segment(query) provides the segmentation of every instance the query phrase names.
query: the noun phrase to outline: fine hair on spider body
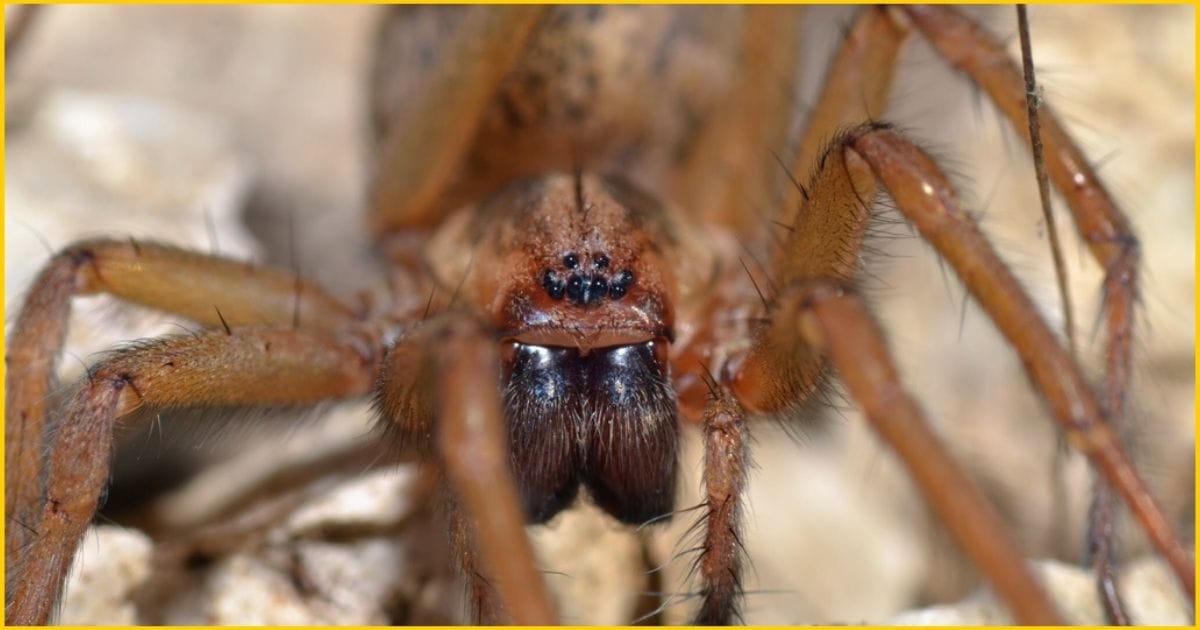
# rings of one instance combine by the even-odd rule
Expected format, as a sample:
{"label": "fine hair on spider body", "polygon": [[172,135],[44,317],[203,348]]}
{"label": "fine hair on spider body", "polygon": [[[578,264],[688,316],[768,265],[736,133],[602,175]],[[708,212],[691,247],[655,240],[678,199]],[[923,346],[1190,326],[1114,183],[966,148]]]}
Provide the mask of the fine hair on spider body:
{"label": "fine hair on spider body", "polygon": [[[1022,624],[1078,621],[1024,558],[1075,554],[1086,534],[1075,504],[1087,503],[1085,457],[1101,480],[1097,505],[1122,504],[1153,550],[1190,594],[1193,566],[1175,495],[1159,500],[1161,482],[1142,476],[1122,435],[1138,422],[1141,276],[1151,252],[1056,117],[1053,97],[1041,109],[1047,172],[1079,233],[1076,260],[1100,269],[1082,281],[1099,297],[1094,352],[1067,348],[1044,288],[1011,271],[1026,263],[976,225],[977,204],[965,202],[944,167],[960,146],[943,138],[936,158],[924,146],[929,124],[908,117],[916,85],[905,78],[916,64],[975,88],[1025,143],[1025,85],[1007,49],[963,11],[947,7],[879,7],[804,18],[791,7],[406,7],[346,12],[361,48],[342,89],[360,95],[367,78],[367,126],[372,160],[347,163],[345,180],[367,181],[365,235],[323,209],[363,194],[343,191],[326,198],[283,186],[329,168],[319,124],[302,151],[283,144],[261,190],[239,169],[192,168],[212,178],[213,197],[248,199],[247,223],[269,244],[260,264],[234,230],[197,247],[169,245],[155,233],[46,236],[55,247],[13,306],[6,353],[6,622],[38,624],[55,620],[74,559],[105,515],[111,452],[176,431],[182,418],[210,432],[212,415],[237,430],[268,414],[293,427],[293,410],[356,406],[347,441],[330,445],[313,426],[317,451],[214,483],[219,469],[249,471],[245,456],[210,465],[217,498],[202,498],[205,474],[121,515],[152,533],[159,557],[130,595],[130,621],[188,619],[178,604],[191,588],[211,589],[239,565],[286,577],[283,600],[354,610],[316,560],[348,553],[383,561],[391,577],[354,580],[378,602],[362,620],[544,624],[601,620],[718,623],[767,620],[854,619],[966,593],[978,574]],[[815,591],[773,586],[798,553],[762,549],[763,515],[798,499],[763,499],[756,484],[773,473],[851,504],[864,485],[927,525],[929,542],[887,542],[828,527],[808,544],[874,549],[867,556],[949,554],[970,576],[909,564],[920,586],[860,614]],[[119,350],[84,355],[85,373],[61,378],[60,357],[74,353],[79,317],[93,295],[169,314],[188,334],[132,326]],[[1046,414],[1036,447],[1014,446],[1016,468],[1066,488],[1054,541],[1044,501],[1018,508],[1020,484],[991,471],[1001,434],[986,433],[996,417],[1032,424]],[[401,505],[386,519],[311,515],[338,478],[364,489],[387,473]],[[911,246],[933,251],[900,300],[950,303],[913,330],[892,312],[895,251]],[[849,438],[869,442],[849,483],[832,482],[795,461],[796,444],[775,435],[803,435],[804,458],[821,459],[820,448]],[[965,363],[909,358],[907,351],[953,328],[998,330],[987,350]],[[19,151],[64,112],[122,112],[127,104],[66,94],[15,128],[15,165],[40,154]],[[54,8],[34,22],[13,78],[36,80],[58,29],[71,15]],[[1058,433],[1081,452],[1074,473],[1048,465]],[[935,379],[962,390],[953,405],[925,403],[924,385]],[[830,61],[799,61],[813,32],[833,40]],[[201,125],[198,160],[236,153]],[[301,135],[243,111],[258,135],[297,140]],[[993,390],[1021,389],[1018,411],[988,409]],[[590,569],[589,557],[606,554],[633,573]],[[326,251],[311,247],[321,231],[348,235]],[[217,209],[202,224],[240,224],[240,215]],[[981,189],[998,188],[959,160],[965,177]],[[1101,567],[1101,591],[1119,593],[1122,583]],[[1119,595],[1105,595],[1110,618],[1124,619]],[[115,165],[156,165],[151,150]],[[815,423],[831,406],[846,411],[842,420]],[[1012,531],[1040,510],[1041,529]],[[1116,517],[1097,515],[1092,529],[1114,528]],[[260,453],[293,448],[271,437]],[[96,181],[123,182],[116,166]],[[166,170],[146,180],[176,185]],[[155,203],[181,205],[162,191]]]}

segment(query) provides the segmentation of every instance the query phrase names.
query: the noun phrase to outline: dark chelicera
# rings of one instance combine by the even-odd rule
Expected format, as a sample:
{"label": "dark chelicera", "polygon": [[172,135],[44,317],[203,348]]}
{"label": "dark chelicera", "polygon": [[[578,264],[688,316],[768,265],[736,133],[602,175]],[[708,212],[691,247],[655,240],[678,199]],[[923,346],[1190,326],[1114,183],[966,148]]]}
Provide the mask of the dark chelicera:
{"label": "dark chelicera", "polygon": [[619,299],[626,295],[635,278],[631,270],[622,270],[613,277],[603,272],[609,268],[610,260],[606,254],[601,253],[593,256],[592,267],[596,273],[579,273],[580,259],[576,253],[566,253],[562,259],[562,264],[567,270],[574,271],[565,278],[553,269],[544,270],[542,278],[542,286],[551,298],[557,300],[566,297],[577,305],[586,306],[599,302],[605,298]]}
{"label": "dark chelicera", "polygon": [[546,522],[572,502],[582,484],[600,508],[625,523],[638,524],[670,514],[672,508],[677,462],[677,406],[664,363],[656,356],[655,341],[646,343],[597,349],[582,356],[578,349],[518,344],[504,364],[504,397],[513,469],[527,518],[532,524]]}

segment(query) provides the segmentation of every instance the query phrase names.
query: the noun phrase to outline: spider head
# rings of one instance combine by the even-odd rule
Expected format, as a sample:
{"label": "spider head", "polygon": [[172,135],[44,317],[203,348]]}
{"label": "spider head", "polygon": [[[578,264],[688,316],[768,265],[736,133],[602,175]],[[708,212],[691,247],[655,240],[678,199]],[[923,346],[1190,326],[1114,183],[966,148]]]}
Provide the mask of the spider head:
{"label": "spider head", "polygon": [[554,174],[514,184],[449,220],[433,241],[427,260],[437,282],[486,315],[499,332],[505,405],[514,469],[527,517],[533,523],[547,520],[572,501],[582,486],[605,511],[624,522],[638,523],[670,513],[676,464],[677,401],[670,379],[669,347],[672,340],[678,266],[671,262],[675,237],[663,206],[622,181],[588,175]]}
{"label": "spider head", "polygon": [[518,182],[468,212],[461,225],[461,239],[471,243],[472,261],[489,261],[487,266],[469,261],[460,272],[463,293],[489,316],[504,337],[524,343],[589,350],[672,338],[675,271],[666,259],[672,239],[662,205],[625,182],[593,175],[560,173]]}

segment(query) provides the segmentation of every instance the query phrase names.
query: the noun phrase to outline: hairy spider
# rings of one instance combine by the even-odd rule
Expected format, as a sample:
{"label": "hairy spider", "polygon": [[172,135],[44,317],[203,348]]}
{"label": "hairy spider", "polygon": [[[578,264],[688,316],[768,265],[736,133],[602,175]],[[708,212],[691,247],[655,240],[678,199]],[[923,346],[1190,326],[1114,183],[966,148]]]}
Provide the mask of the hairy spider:
{"label": "hairy spider", "polygon": [[[356,357],[385,362],[381,406],[391,423],[431,422],[440,415],[442,419],[459,417],[450,407],[456,403],[479,405],[495,421],[500,398],[488,403],[487,387],[454,388],[471,392],[467,396],[430,398],[429,393],[452,386],[452,379],[471,379],[477,384],[493,377],[471,371],[491,365],[491,360],[471,361],[471,355],[488,359],[498,348],[482,339],[492,337],[495,326],[510,327],[498,350],[501,363],[506,366],[502,376],[509,384],[503,398],[510,415],[510,430],[520,435],[514,441],[513,461],[522,490],[526,516],[533,519],[548,518],[571,497],[577,473],[600,505],[616,516],[636,523],[671,509],[674,416],[671,388],[666,386],[666,372],[670,369],[685,415],[695,421],[701,414],[707,389],[703,379],[717,378],[751,408],[794,407],[803,397],[791,390],[817,385],[795,354],[777,355],[765,361],[756,358],[772,354],[773,342],[761,341],[782,334],[788,337],[786,343],[801,343],[789,336],[814,333],[813,327],[800,325],[805,316],[795,312],[783,332],[774,331],[789,302],[805,292],[801,279],[812,273],[791,268],[793,259],[768,246],[764,217],[776,216],[790,225],[790,202],[755,195],[781,172],[769,157],[771,148],[787,156],[787,144],[776,140],[786,135],[786,120],[794,109],[789,101],[761,87],[769,84],[783,95],[790,63],[775,66],[765,62],[753,62],[724,78],[717,72],[707,79],[720,88],[761,98],[725,104],[718,98],[710,111],[689,111],[682,118],[703,130],[695,144],[684,148],[672,133],[684,133],[670,124],[659,126],[653,112],[629,122],[629,128],[613,124],[628,118],[605,118],[602,100],[600,104],[584,98],[590,108],[573,112],[572,108],[581,106],[579,94],[608,88],[604,74],[589,79],[589,74],[568,72],[565,79],[550,86],[560,100],[537,95],[533,79],[542,76],[539,64],[566,61],[569,68],[586,67],[587,54],[546,35],[512,83],[523,89],[503,91],[504,97],[489,110],[492,118],[484,118],[482,142],[467,163],[468,176],[449,187],[442,205],[449,209],[478,198],[488,199],[481,215],[502,227],[508,219],[502,204],[516,200],[529,206],[549,209],[535,216],[549,226],[544,239],[517,249],[525,253],[554,243],[553,239],[583,239],[581,244],[560,244],[534,261],[519,257],[507,262],[512,249],[503,239],[528,237],[528,231],[494,232],[461,218],[443,224],[426,249],[424,240],[391,234],[382,241],[384,251],[400,264],[424,259],[429,278],[412,278],[400,271],[393,281],[393,292],[401,298],[389,308],[370,310],[371,318],[350,315],[309,285],[292,282],[286,273],[275,283],[269,277],[263,286],[247,289],[223,282],[219,291],[192,293],[195,303],[182,307],[183,295],[167,299],[174,310],[212,328],[194,341],[204,344],[232,344],[239,338],[262,338],[262,351],[287,352],[288,345],[310,327],[321,328],[321,313],[329,314],[331,320],[356,319],[346,326],[331,326],[329,362],[306,346],[303,352],[305,365],[283,373],[295,374],[297,383],[281,384],[274,373],[266,374],[262,387],[248,387],[241,377],[228,389],[203,389],[200,398],[174,401],[174,406],[198,401],[215,404],[284,404],[306,402],[321,393],[316,387],[332,387],[324,395],[360,395],[371,387],[370,369],[352,370],[342,380],[328,377],[354,367]],[[47,499],[22,501],[20,488],[13,485],[39,476],[24,472],[13,465],[43,465],[28,458],[12,457],[22,438],[42,439],[30,432],[15,435],[19,423],[9,422],[9,595],[16,607],[9,607],[10,621],[38,619],[23,616],[24,606],[40,606],[39,612],[48,612],[48,592],[53,591],[69,551],[70,534],[58,539],[53,518],[62,519],[76,533],[91,515],[87,507],[63,509],[52,488]],[[630,390],[641,400],[644,418],[657,419],[644,425],[655,430],[643,435],[650,455],[637,461],[639,468],[590,469],[586,462],[604,462],[604,458],[588,451],[559,450],[555,457],[530,457],[543,451],[531,452],[531,442],[548,453],[554,443],[571,442],[561,433],[521,432],[533,418],[551,425],[574,426],[576,416],[601,422],[600,429],[618,430],[622,424],[616,420],[628,410],[620,404]],[[709,576],[704,620],[724,620],[733,613],[736,589],[716,578],[721,570],[735,565],[716,551],[720,540],[706,542],[707,553],[700,572]],[[515,598],[504,587],[524,586],[524,593],[535,592],[536,578],[492,579],[499,593],[493,596],[481,580],[470,580],[482,613],[491,619],[502,613],[494,609],[502,600],[518,620],[539,620],[521,616],[538,600]],[[171,270],[138,279],[141,285],[120,290],[121,274],[102,273],[105,248],[93,245],[82,258],[68,256],[59,259],[90,263],[77,267],[88,277],[96,270],[96,277],[86,280],[121,296],[123,290],[144,293],[150,281],[163,278]],[[398,157],[384,158],[384,164],[397,163],[400,172],[397,186],[404,185],[404,168],[417,170],[410,184],[437,180],[437,150],[397,150]],[[135,369],[147,368],[145,356],[169,347],[194,342],[184,339],[142,346],[94,366],[90,372],[91,383],[102,383],[107,369],[131,361]],[[454,28],[479,28],[485,36],[469,38],[473,47],[491,44],[500,48],[495,54],[460,57],[460,59],[485,59],[488,62],[503,66],[504,50],[515,55],[515,44],[488,36],[492,15],[475,26],[441,24],[452,32]],[[709,435],[719,435],[718,429],[739,426],[741,414],[727,396],[708,408]],[[842,136],[833,144],[831,155],[839,155],[840,147],[859,147],[859,154],[868,151],[857,144],[878,137],[891,137],[891,130],[882,127],[866,127]],[[150,374],[120,374],[125,391],[152,403],[158,395]],[[11,403],[21,395],[18,386],[36,383],[21,371],[30,369],[25,361],[14,361],[10,353],[9,419],[17,412]],[[113,242],[112,251],[133,257],[142,265],[153,264],[156,246],[145,242]],[[567,138],[538,133],[537,116],[565,116],[574,126]],[[837,269],[823,269],[817,276],[831,276],[849,284],[858,265],[857,255],[834,257]],[[421,438],[434,433],[429,427],[392,427],[409,438],[416,450],[437,451],[437,445]],[[767,390],[744,374],[773,373],[790,362],[800,362],[798,377],[767,380]],[[538,315],[572,322],[568,325],[514,330],[514,324],[497,321],[501,317],[527,322]],[[474,339],[477,343],[458,343],[459,352],[442,352],[445,347],[427,357],[429,339],[450,330],[450,343]],[[454,479],[454,455],[487,453],[487,449],[473,450],[468,436],[440,455],[448,460],[451,481]],[[663,209],[639,187],[592,174],[619,170],[669,203]],[[482,298],[508,283],[519,283],[518,298],[506,301],[501,308]],[[474,554],[466,554],[465,526],[457,512],[450,511],[460,555],[477,564]],[[731,237],[714,236],[696,228],[700,220],[738,232],[741,243]],[[809,168],[798,167],[807,192],[816,193],[839,182],[806,179]],[[704,53],[679,45],[693,43],[687,38],[688,28],[704,28],[703,21],[681,28],[682,40],[673,42],[681,56]],[[439,128],[435,146],[418,145],[420,149],[453,148],[453,130]],[[404,212],[421,220],[419,202],[407,198],[421,198],[420,186],[400,195],[406,204],[416,204]],[[740,27],[725,30],[722,38],[713,38],[734,50],[742,44]],[[108,426],[97,426],[87,445],[92,454],[105,452],[96,446],[107,439]],[[462,113],[452,109],[426,110],[425,115],[400,119],[419,121],[418,132],[439,114]],[[229,361],[229,354],[211,353],[222,370],[245,369],[253,363]],[[544,18],[546,33],[570,32],[572,20]],[[621,229],[622,213],[632,209],[642,222],[640,230]],[[766,23],[747,22],[748,32],[759,33],[757,29],[787,29],[786,19]],[[48,461],[50,472],[58,469],[56,462],[73,462],[65,447],[53,451]],[[419,87],[399,81],[384,84],[398,86],[402,95],[426,89],[428,85],[408,76]],[[469,68],[464,71],[484,72],[481,80],[463,83],[483,89],[488,76],[496,76],[497,68]],[[649,263],[633,254],[640,247],[674,264]],[[538,181],[505,188],[505,182],[519,177],[553,173]],[[787,51],[753,49],[763,59],[792,59]],[[390,390],[385,386],[410,373],[412,390]],[[270,333],[252,330],[249,325],[265,320],[280,326],[280,331]],[[665,95],[671,90],[717,89],[681,82],[663,89]],[[851,102],[844,123],[867,117]],[[595,314],[612,313],[614,325],[595,326]],[[11,560],[49,564],[57,570],[30,569]],[[531,564],[507,560],[500,570],[533,568]],[[37,534],[33,540],[23,539],[12,519]],[[861,192],[865,170],[850,182],[850,192]],[[43,360],[57,356],[56,348],[39,348],[35,354]],[[68,446],[70,433],[51,433],[47,438]],[[864,212],[859,199],[867,194],[850,195],[849,208]],[[656,28],[652,19],[635,27],[625,24],[636,33]],[[571,222],[583,222],[596,230],[581,236]],[[765,41],[790,41],[790,39],[748,37],[752,47]],[[828,125],[817,135],[823,143],[838,125]],[[35,331],[56,322],[56,318],[35,320]],[[19,347],[22,340],[20,323],[9,345]],[[43,513],[33,518],[20,515],[19,509],[41,510]],[[846,339],[861,341],[867,335],[861,327]],[[25,340],[46,343],[54,337],[28,335]],[[331,371],[314,375],[306,371],[324,364]],[[547,113],[538,107],[546,102],[563,108]],[[430,370],[413,372],[413,366],[430,361]],[[486,514],[494,519],[513,503],[498,505],[499,511]],[[392,347],[387,360],[377,354],[384,346]],[[145,298],[152,306],[165,306],[157,297]],[[519,24],[539,18],[506,17]],[[802,251],[818,250],[829,236]],[[452,361],[443,373],[434,365],[444,361]],[[585,22],[592,10],[575,9]],[[450,116],[456,126],[471,116]],[[520,541],[521,535],[509,531],[509,543]],[[754,116],[755,111],[778,111],[777,115]],[[633,305],[637,317],[631,318],[623,306]],[[818,199],[847,199],[845,192]],[[489,316],[482,326],[476,322],[481,311]],[[521,134],[503,135],[513,127],[522,127]],[[384,127],[389,117],[377,116],[377,126]],[[182,264],[177,253],[167,256],[176,261],[166,267]],[[868,110],[877,116],[881,105],[870,104]],[[688,343],[709,336],[715,343]],[[622,73],[623,82],[636,82],[636,77]],[[317,377],[313,381],[297,385],[305,375]],[[768,305],[761,304],[756,289],[763,292]],[[676,154],[666,157],[659,154],[675,147]],[[386,210],[374,210],[374,217],[388,216]],[[580,434],[572,439],[595,445]],[[414,134],[392,134],[413,141]],[[852,241],[861,227],[850,227]],[[673,327],[664,322],[675,311]],[[90,484],[92,492],[103,485],[97,481]],[[420,156],[420,163],[411,164],[411,156]],[[668,159],[670,168],[654,162]],[[799,243],[785,245],[795,253]],[[264,336],[281,335],[277,343]],[[597,246],[587,236],[605,246],[594,252]],[[430,291],[430,285],[440,285],[441,291]],[[165,387],[163,393],[170,394],[176,387]],[[39,544],[51,545],[49,551],[38,548]],[[523,163],[516,156],[533,156]],[[695,159],[695,166],[689,167],[687,157]],[[107,457],[91,457],[102,464]],[[440,216],[428,219],[432,223],[440,222]],[[36,594],[25,597],[26,587]],[[546,402],[561,401],[562,408]],[[209,263],[199,267],[215,271]],[[527,146],[539,147],[539,151],[528,151]],[[668,113],[680,120],[679,111]],[[387,232],[377,221],[376,230]],[[58,281],[53,286],[71,288]],[[761,321],[770,314],[770,325]],[[490,550],[486,543],[481,550],[485,554]],[[477,246],[463,247],[464,240]],[[733,55],[723,54],[727,64]],[[668,64],[684,62],[668,58]],[[710,470],[710,482],[718,481]],[[505,532],[490,528],[486,533]],[[652,46],[654,39],[640,43]],[[537,460],[522,466],[522,460]],[[495,242],[484,239],[499,235]],[[271,370],[282,369],[270,362]],[[53,545],[66,546],[55,552]],[[285,387],[295,387],[293,391],[282,391]],[[63,306],[68,295],[60,296]],[[588,389],[586,396],[576,390]],[[528,120],[532,110],[535,122]],[[369,319],[369,326],[358,319]]]}

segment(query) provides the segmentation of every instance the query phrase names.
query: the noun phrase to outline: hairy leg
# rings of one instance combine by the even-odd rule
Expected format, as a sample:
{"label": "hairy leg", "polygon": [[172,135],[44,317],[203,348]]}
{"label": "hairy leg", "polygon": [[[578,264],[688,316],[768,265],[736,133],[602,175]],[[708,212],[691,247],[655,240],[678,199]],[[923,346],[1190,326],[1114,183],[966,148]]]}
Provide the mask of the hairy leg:
{"label": "hairy leg", "polygon": [[741,32],[739,72],[720,113],[695,135],[695,148],[677,169],[678,174],[670,184],[671,198],[689,211],[711,222],[727,225],[737,234],[750,235],[761,229],[764,218],[753,211],[756,207],[763,211],[775,202],[767,193],[778,188],[771,184],[779,175],[771,156],[771,148],[787,137],[789,122],[792,118],[794,65],[799,53],[801,19],[796,7],[746,6]]}
{"label": "hairy leg", "polygon": [[[855,154],[843,154],[839,148],[853,135],[843,131],[826,149],[815,164],[794,222],[787,226],[788,233],[772,261],[771,284],[777,288],[812,279],[825,278],[847,283],[852,282],[860,269],[860,251],[877,193],[877,185],[868,165]],[[739,402],[752,412],[767,412],[787,408],[805,401],[816,392],[823,379],[825,360],[814,348],[795,342],[795,331],[787,326],[770,326],[755,351],[732,364],[728,378]]]}
{"label": "hairy leg", "polygon": [[[171,246],[133,241],[95,240],[76,243],[56,255],[37,276],[12,329],[6,352],[5,452],[6,456],[6,513],[9,523],[31,518],[15,506],[33,506],[42,492],[37,482],[39,461],[45,451],[45,424],[48,398],[54,387],[54,374],[64,340],[73,296],[103,292],[142,305],[182,315],[209,327],[261,324],[330,330],[353,323],[356,318],[352,310],[316,287],[287,272],[185,251]],[[29,533],[18,526],[7,531],[5,548],[10,558],[28,542]]]}
{"label": "hairy leg", "polygon": [[[1029,144],[1025,88],[1021,71],[994,36],[950,7],[908,7],[869,10],[859,15],[835,61],[802,140],[792,171],[794,181],[803,181],[819,148],[837,125],[856,121],[846,116],[857,111],[866,119],[875,119],[886,99],[894,61],[910,27],[914,25],[946,60],[985,90],[1021,136]],[[1048,107],[1041,105],[1048,171],[1054,184],[1069,204],[1078,229],[1104,271],[1104,304],[1107,344],[1104,406],[1107,420],[1118,436],[1123,429],[1128,405],[1131,371],[1131,351],[1140,249],[1132,228],[1077,147]],[[1092,505],[1089,550],[1098,569],[1102,596],[1109,611],[1120,611],[1113,576],[1113,517],[1117,495],[1101,477]],[[803,207],[808,191],[798,185],[787,199],[779,214],[786,218],[796,206]],[[794,233],[817,227],[803,217],[794,222]],[[1177,573],[1183,570],[1178,555],[1174,562]]]}
{"label": "hairy leg", "polygon": [[[852,337],[850,341],[828,340],[801,317],[800,288],[815,282],[850,285],[859,267],[858,255],[878,186],[868,161],[844,148],[871,127],[862,127],[839,134],[818,159],[799,210],[773,266],[776,285],[783,288],[773,301],[769,320],[749,355],[731,365],[730,386],[741,404],[757,412],[772,412],[796,406],[816,393],[825,375],[829,343],[875,344],[862,350],[875,364],[875,382],[851,393],[865,408],[877,431],[898,452],[935,512],[939,513],[957,541],[1026,622],[1056,623],[1057,612],[1023,565],[1023,555],[996,512],[930,432],[918,410],[906,396],[901,410],[885,413],[874,404],[880,394],[870,387],[894,390],[899,386],[880,341],[870,341],[871,327],[844,333]],[[849,376],[839,368],[843,381]],[[864,319],[859,325],[874,325]]]}
{"label": "hairy leg", "polygon": [[1002,599],[1010,604],[1019,624],[1060,625],[1064,623],[1056,608],[1029,571],[1020,546],[1004,524],[998,512],[940,442],[915,402],[905,392],[887,350],[881,330],[873,323],[863,303],[842,284],[821,280],[794,285],[778,300],[772,319],[779,325],[791,325],[804,343],[828,356],[835,370],[878,434],[895,449],[938,518],[990,582]]}
{"label": "hairy leg", "polygon": [[[825,80],[816,102],[811,109],[790,170],[792,181],[807,182],[816,167],[815,161],[837,132],[846,126],[883,118],[896,60],[908,38],[911,27],[908,20],[894,8],[874,7],[860,11],[826,72]],[[801,206],[804,189],[796,186],[788,188],[779,211],[780,221],[791,222],[795,211]]]}
{"label": "hairy leg", "polygon": [[[1086,159],[1045,103],[1040,106],[1041,138],[1044,145],[1048,175],[1069,206],[1079,232],[1104,272],[1103,290],[1107,345],[1104,390],[1105,418],[1118,436],[1125,428],[1132,374],[1131,358],[1134,305],[1137,298],[1140,245],[1130,225]],[[950,65],[961,71],[986,92],[1025,142],[1030,143],[1023,74],[995,37],[954,10],[942,7],[905,8],[918,28]],[[1115,495],[1100,478],[1091,510],[1091,555],[1099,573],[1101,594],[1111,615],[1119,616],[1120,605],[1116,594],[1113,566]]]}
{"label": "hairy leg", "polygon": [[[844,134],[822,155],[810,187],[815,191],[804,203],[774,268],[779,286],[790,287],[813,279],[846,283],[853,277],[855,258],[876,179],[888,189],[904,214],[951,265],[1020,355],[1033,382],[1074,443],[1121,492],[1158,548],[1188,585],[1192,566],[1178,539],[1107,425],[1103,423],[1101,409],[1080,371],[1060,345],[1018,283],[956,201],[954,193],[931,159],[884,125],[865,125]],[[731,364],[730,386],[746,409],[774,412],[810,397],[819,385],[825,367],[823,355],[790,320],[775,318],[761,330],[757,343],[748,356]],[[827,229],[824,241],[833,244],[813,249],[800,245],[811,238],[812,230]],[[841,208],[837,221],[829,222],[826,210]]]}
{"label": "hairy leg", "polygon": [[740,531],[742,514],[741,505],[747,470],[749,466],[744,412],[728,390],[716,383],[710,383],[710,398],[705,410],[703,424],[705,452],[704,475],[705,502],[704,525],[704,540],[698,566],[702,582],[702,604],[694,622],[703,625],[728,625],[740,617],[739,607],[742,588],[741,558],[744,554]]}
{"label": "hairy leg", "polygon": [[364,354],[354,345],[317,331],[241,328],[154,340],[117,353],[91,369],[88,376],[67,394],[67,405],[43,427],[38,426],[37,450],[19,452],[20,459],[8,462],[10,478],[32,489],[30,496],[18,498],[8,516],[6,589],[6,621],[19,625],[48,623],[79,541],[97,509],[107,480],[114,427],[119,419],[143,407],[155,410],[190,407],[219,408],[223,407],[311,405],[322,400],[360,395],[370,390],[378,359]]}
{"label": "hairy leg", "polygon": [[[375,235],[402,229],[435,227],[447,208],[441,206],[438,199],[455,174],[498,87],[518,57],[546,8],[538,6],[476,7],[392,8],[388,18],[405,19],[400,12],[429,11],[431,40],[424,51],[403,50],[408,42],[392,37],[385,18],[376,63],[372,98],[375,111],[376,131],[382,134],[373,188],[369,225]],[[402,82],[396,81],[389,68],[398,58],[419,60],[417,67],[400,66],[409,74]],[[421,86],[406,94],[396,95],[394,87],[403,83]]]}
{"label": "hairy leg", "polygon": [[498,343],[479,323],[462,314],[449,314],[421,324],[398,342],[388,355],[376,400],[388,429],[419,450],[429,449],[437,456],[449,489],[448,515],[453,548],[459,556],[472,599],[472,615],[482,615],[477,621],[501,622],[507,618],[519,625],[546,625],[557,619],[545,582],[538,571],[531,545],[524,529],[525,519],[511,470],[500,390]]}
{"label": "hairy leg", "polygon": [[1012,273],[1003,265],[986,239],[960,207],[953,190],[932,159],[891,130],[877,126],[855,137],[846,147],[866,160],[909,220],[951,266],[1011,344],[1074,447],[1084,453],[1125,500],[1154,545],[1171,566],[1187,594],[1194,591],[1193,565],[1176,532],[1135,470],[1114,430],[1105,422],[1106,413],[1077,366],[1058,341]]}

